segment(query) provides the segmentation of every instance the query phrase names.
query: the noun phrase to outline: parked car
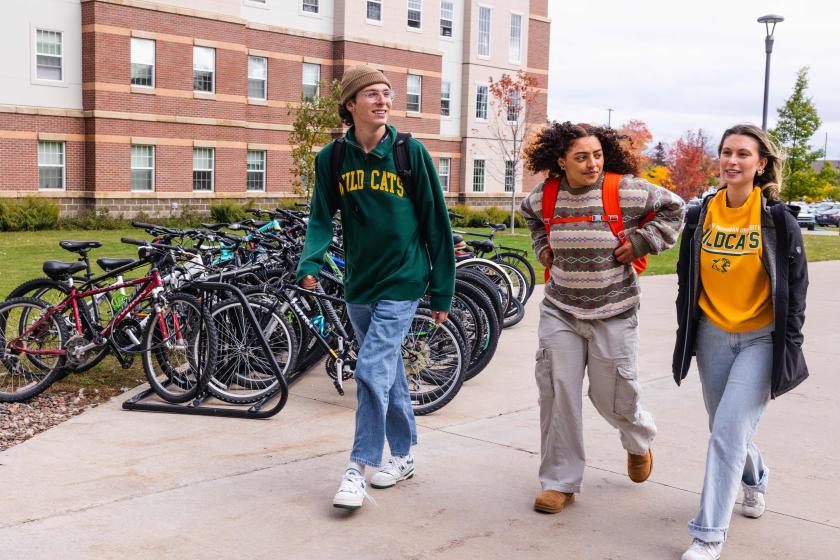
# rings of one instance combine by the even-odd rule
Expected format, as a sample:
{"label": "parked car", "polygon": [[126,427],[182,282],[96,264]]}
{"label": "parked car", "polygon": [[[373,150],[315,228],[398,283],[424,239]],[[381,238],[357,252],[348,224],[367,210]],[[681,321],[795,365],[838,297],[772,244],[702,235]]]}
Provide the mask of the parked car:
{"label": "parked car", "polygon": [[826,226],[831,226],[840,227],[840,208],[834,208],[823,212],[816,215],[816,221],[817,225]]}
{"label": "parked car", "polygon": [[791,205],[799,208],[799,212],[797,216],[797,220],[801,228],[806,226],[809,231],[814,231],[816,226],[816,222],[814,214],[812,213],[808,204],[800,201],[789,202]]}

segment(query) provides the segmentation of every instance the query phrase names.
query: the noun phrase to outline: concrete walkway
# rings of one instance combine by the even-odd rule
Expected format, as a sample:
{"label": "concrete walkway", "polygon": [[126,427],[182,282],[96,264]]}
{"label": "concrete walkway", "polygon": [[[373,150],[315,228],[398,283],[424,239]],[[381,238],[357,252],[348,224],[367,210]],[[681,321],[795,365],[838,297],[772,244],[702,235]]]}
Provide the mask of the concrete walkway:
{"label": "concrete walkway", "polygon": [[[585,400],[585,432],[588,457],[584,491],[575,505],[559,515],[537,515],[531,508],[538,487],[539,432],[533,369],[539,291],[529,303],[525,321],[504,333],[496,359],[486,371],[466,384],[452,403],[434,415],[418,418],[421,443],[416,449],[418,476],[391,490],[371,491],[377,503],[350,514],[332,508],[331,499],[348,456],[353,427],[353,396],[338,397],[319,368],[295,385],[285,410],[269,421],[179,416],[121,411],[121,399],[87,412],[0,455],[0,559],[142,559],[425,558],[677,559],[690,541],[685,526],[696,510],[704,469],[707,427],[695,369],[680,389],[671,380],[670,364],[675,326],[675,276],[643,277],[641,376],[645,406],[654,413],[660,431],[654,447],[656,465],[651,481],[638,486],[628,480],[618,436]],[[812,264],[806,328],[806,352],[812,379],[770,405],[756,437],[772,473],[766,513],[759,521],[734,515],[724,559],[836,559],[840,557],[840,377],[839,292],[840,262]]]}

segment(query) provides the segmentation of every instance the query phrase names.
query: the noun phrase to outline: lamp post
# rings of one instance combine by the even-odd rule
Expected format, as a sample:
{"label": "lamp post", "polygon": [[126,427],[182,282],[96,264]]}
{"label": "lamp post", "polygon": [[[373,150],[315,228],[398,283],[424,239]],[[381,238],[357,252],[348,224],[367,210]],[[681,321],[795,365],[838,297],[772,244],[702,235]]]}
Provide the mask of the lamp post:
{"label": "lamp post", "polygon": [[766,59],[763,109],[762,130],[767,131],[767,114],[768,108],[769,86],[770,61],[774,40],[773,34],[777,23],[784,21],[784,17],[777,15],[770,14],[758,18],[757,22],[765,24],[766,32],[765,45]]}
{"label": "lamp post", "polygon": [[611,108],[609,108],[605,109],[608,111],[608,121],[607,125],[609,129],[611,125],[611,113],[615,110]]}

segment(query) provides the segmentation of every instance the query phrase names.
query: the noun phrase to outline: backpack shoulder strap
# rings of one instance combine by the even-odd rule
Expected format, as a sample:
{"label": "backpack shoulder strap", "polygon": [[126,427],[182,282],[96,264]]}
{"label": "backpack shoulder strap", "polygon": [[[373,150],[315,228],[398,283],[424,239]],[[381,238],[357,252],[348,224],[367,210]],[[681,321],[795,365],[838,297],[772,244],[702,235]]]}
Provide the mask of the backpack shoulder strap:
{"label": "backpack shoulder strap", "polygon": [[412,201],[415,199],[415,193],[413,177],[413,172],[410,161],[408,147],[409,142],[412,137],[411,133],[402,133],[398,132],[394,141],[393,148],[393,154],[396,168],[399,176],[406,188]]}
{"label": "backpack shoulder strap", "polygon": [[346,147],[345,138],[341,137],[334,140],[330,160],[332,177],[334,188],[339,189],[343,189],[343,185],[341,185],[341,171],[343,164]]}
{"label": "backpack shoulder strap", "polygon": [[548,235],[550,235],[551,222],[554,217],[554,212],[556,204],[560,181],[559,177],[547,178],[543,185],[542,200],[542,218]]}
{"label": "backpack shoulder strap", "polygon": [[616,173],[608,173],[605,174],[602,189],[602,199],[604,210],[604,214],[608,217],[607,222],[613,234],[622,244],[626,238],[624,233],[623,216],[620,204],[620,200],[619,187],[622,176]]}

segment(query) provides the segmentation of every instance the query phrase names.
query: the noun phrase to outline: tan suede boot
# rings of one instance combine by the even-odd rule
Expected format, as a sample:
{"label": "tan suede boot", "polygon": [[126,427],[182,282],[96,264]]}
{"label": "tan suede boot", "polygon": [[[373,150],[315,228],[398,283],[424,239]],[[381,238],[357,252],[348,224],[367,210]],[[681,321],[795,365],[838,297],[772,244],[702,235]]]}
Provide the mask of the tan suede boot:
{"label": "tan suede boot", "polygon": [[652,451],[649,449],[645,455],[635,455],[628,452],[627,461],[627,470],[629,478],[634,482],[641,483],[647,480],[652,472],[653,464]]}
{"label": "tan suede boot", "polygon": [[574,502],[575,497],[574,493],[567,493],[551,490],[543,490],[537,497],[534,504],[534,509],[539,512],[553,514],[561,512],[566,506]]}

